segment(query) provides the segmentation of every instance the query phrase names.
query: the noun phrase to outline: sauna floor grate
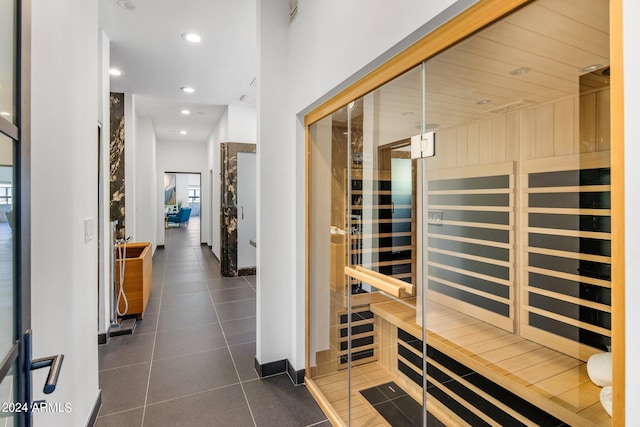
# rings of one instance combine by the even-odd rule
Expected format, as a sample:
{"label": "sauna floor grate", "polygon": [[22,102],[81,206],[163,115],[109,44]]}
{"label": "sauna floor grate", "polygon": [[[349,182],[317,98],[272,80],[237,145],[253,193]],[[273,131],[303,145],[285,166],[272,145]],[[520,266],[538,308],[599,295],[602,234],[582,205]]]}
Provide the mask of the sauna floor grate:
{"label": "sauna floor grate", "polygon": [[[362,395],[392,427],[418,427],[423,425],[422,418],[423,409],[421,404],[417,402],[400,387],[395,382],[390,382],[359,391]],[[428,426],[445,427],[432,414],[427,413]]]}

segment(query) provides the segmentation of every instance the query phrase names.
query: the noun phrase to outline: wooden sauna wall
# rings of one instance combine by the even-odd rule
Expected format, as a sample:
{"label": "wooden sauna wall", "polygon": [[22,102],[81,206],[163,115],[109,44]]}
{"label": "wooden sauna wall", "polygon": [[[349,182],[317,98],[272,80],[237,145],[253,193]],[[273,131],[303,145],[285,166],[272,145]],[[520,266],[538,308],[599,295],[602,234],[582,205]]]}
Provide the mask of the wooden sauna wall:
{"label": "wooden sauna wall", "polygon": [[[436,157],[426,160],[427,179],[446,177],[465,176],[464,169],[469,169],[466,177],[497,175],[496,165],[513,162],[512,186],[515,197],[511,205],[516,210],[508,226],[514,230],[510,243],[516,251],[508,258],[513,270],[509,278],[513,291],[509,298],[515,311],[509,312],[514,324],[491,321],[496,325],[519,333],[523,329],[531,331],[528,321],[528,315],[521,310],[528,298],[523,289],[528,279],[527,239],[526,230],[527,225],[524,177],[522,169],[524,163],[536,160],[575,156],[587,153],[603,153],[601,158],[608,158],[610,143],[609,88],[605,87],[549,103],[501,114],[487,119],[436,131]],[[536,333],[526,333],[527,337],[581,359],[595,350],[587,351],[581,346],[555,345],[555,340],[548,341],[549,333]],[[449,296],[436,292],[427,285],[427,291],[430,298],[435,295],[437,300],[459,310],[469,306]],[[459,254],[468,259],[474,257],[468,254]],[[444,224],[447,224],[447,215],[444,211]],[[572,300],[582,309],[579,300]],[[430,262],[427,254],[424,262]],[[431,229],[426,234],[430,239]],[[470,241],[467,243],[484,243]]]}

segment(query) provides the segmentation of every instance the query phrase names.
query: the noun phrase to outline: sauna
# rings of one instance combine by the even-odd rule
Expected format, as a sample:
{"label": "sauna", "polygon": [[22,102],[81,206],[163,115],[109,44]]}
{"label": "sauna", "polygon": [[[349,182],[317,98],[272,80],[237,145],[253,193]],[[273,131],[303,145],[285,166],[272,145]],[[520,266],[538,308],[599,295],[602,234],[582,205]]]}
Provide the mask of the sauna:
{"label": "sauna", "polygon": [[[334,425],[357,426],[422,425],[425,419],[434,425],[611,426],[610,379],[594,383],[591,356],[612,352],[612,289],[612,253],[611,93],[609,1],[540,0],[531,2],[480,2],[476,14],[492,8],[491,16],[462,17],[427,36],[422,46],[411,46],[414,64],[390,79],[374,73],[380,85],[359,86],[306,117],[308,158],[307,177],[307,315],[306,384]],[[466,28],[455,36],[449,34],[459,27]]]}

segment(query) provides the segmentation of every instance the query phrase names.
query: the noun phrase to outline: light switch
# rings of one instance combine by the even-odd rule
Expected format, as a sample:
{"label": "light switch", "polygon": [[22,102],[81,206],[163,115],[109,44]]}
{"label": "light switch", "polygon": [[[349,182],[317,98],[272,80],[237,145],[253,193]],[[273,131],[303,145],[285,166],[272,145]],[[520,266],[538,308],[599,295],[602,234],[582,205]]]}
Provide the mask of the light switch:
{"label": "light switch", "polygon": [[88,218],[84,220],[85,242],[85,243],[90,241],[94,238],[95,230],[94,219],[92,218]]}

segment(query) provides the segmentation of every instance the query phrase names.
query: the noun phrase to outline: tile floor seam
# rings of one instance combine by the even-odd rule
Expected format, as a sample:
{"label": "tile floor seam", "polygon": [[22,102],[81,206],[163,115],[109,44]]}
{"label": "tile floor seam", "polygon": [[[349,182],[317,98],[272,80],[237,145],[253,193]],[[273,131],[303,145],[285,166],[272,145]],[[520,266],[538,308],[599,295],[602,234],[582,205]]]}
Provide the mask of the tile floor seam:
{"label": "tile floor seam", "polygon": [[[237,300],[214,303],[214,306],[217,305],[229,304],[239,302],[247,301],[256,300],[255,296],[254,298],[249,298],[241,299]],[[251,317],[256,317],[254,316],[248,316]]]}
{"label": "tile floor seam", "polygon": [[[151,377],[153,366],[153,358],[157,341],[158,330],[159,324],[159,314],[158,316],[158,320],[156,324],[154,339],[152,350],[150,358],[151,358],[150,363],[145,394],[144,406],[143,406],[141,422],[141,427],[144,427],[144,423],[146,412]],[[158,306],[158,314],[162,306],[162,299],[164,292],[164,283],[167,267],[167,263],[164,266],[164,271],[162,277],[162,286],[160,290],[160,300]]]}
{"label": "tile floor seam", "polygon": [[174,401],[186,398],[188,398],[215,391],[221,390],[226,388],[235,386],[239,386],[241,385],[240,381],[235,383],[229,384],[204,390],[175,397],[172,398],[146,404],[147,407],[158,405]]}
{"label": "tile floor seam", "polygon": [[173,332],[177,331],[181,331],[186,329],[190,329],[196,326],[214,325],[218,325],[221,323],[219,322],[206,322],[208,323],[204,323],[193,325],[187,326],[173,329],[169,329],[157,331],[157,333]]}
{"label": "tile floor seam", "polygon": [[[248,398],[245,390],[242,383],[238,369],[229,345],[224,328],[221,327],[222,332],[227,348],[228,352],[235,370],[243,394],[253,422],[255,427],[258,427]],[[217,311],[215,307],[215,302],[214,304],[214,311],[219,321],[221,321]],[[211,301],[213,302],[213,295],[211,294],[211,290],[209,290],[210,296]]]}
{"label": "tile floor seam", "polygon": [[110,416],[117,415],[131,411],[142,409],[144,408],[144,405],[140,406],[135,407],[110,413],[104,414],[98,416],[97,419],[102,418],[108,417]]}
{"label": "tile floor seam", "polygon": [[108,368],[103,369],[99,369],[98,373],[104,373],[119,369],[127,368],[145,364],[149,363],[149,361],[145,361],[143,362],[139,362],[126,365],[119,366]]}
{"label": "tile floor seam", "polygon": [[200,350],[188,353],[181,354],[173,356],[160,358],[158,359],[151,359],[156,362],[165,361],[169,360],[182,358],[185,356],[191,356],[195,355],[209,352],[215,350],[219,350],[229,347],[226,345],[222,346],[208,349]]}

